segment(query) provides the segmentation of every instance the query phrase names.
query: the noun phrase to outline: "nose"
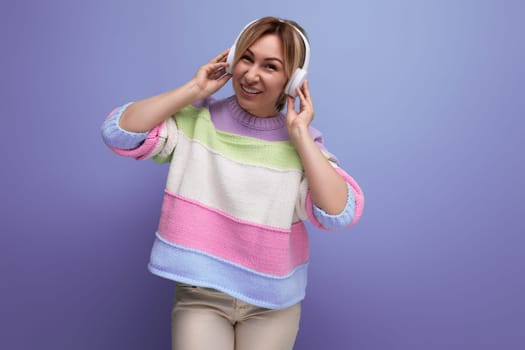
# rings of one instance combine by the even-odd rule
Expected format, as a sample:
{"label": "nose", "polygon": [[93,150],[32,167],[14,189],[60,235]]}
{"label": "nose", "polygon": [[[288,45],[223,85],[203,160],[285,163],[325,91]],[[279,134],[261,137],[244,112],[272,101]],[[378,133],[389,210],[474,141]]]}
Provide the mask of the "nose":
{"label": "nose", "polygon": [[258,69],[256,65],[251,65],[247,70],[245,73],[245,78],[247,82],[247,83],[252,84],[258,82],[260,78]]}

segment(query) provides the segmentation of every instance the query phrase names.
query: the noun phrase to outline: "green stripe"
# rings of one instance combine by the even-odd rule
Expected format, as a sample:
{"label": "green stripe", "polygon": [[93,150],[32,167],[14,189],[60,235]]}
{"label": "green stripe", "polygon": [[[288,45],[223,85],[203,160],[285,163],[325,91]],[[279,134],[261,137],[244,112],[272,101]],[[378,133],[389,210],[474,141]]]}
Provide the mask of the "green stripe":
{"label": "green stripe", "polygon": [[164,157],[157,155],[152,157],[152,158],[156,163],[161,164],[167,163],[171,162],[171,161],[173,154],[172,152],[169,156],[165,157]]}
{"label": "green stripe", "polygon": [[215,129],[208,110],[204,108],[197,108],[192,106],[188,106],[173,116],[179,130],[185,134],[188,138],[198,141],[215,151],[230,159],[246,164],[259,165],[282,170],[295,169],[303,170],[300,158],[291,142],[287,141],[267,141],[220,131]]}

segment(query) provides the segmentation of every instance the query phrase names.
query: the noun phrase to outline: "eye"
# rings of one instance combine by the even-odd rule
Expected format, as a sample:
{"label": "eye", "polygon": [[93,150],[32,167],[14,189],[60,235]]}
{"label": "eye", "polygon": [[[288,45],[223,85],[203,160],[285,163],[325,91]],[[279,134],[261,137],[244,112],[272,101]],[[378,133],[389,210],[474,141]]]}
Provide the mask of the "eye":
{"label": "eye", "polygon": [[253,61],[252,57],[246,54],[241,56],[241,60],[246,61],[252,63],[253,63]]}
{"label": "eye", "polygon": [[266,68],[269,70],[273,71],[277,71],[277,66],[273,64],[268,64],[267,63]]}

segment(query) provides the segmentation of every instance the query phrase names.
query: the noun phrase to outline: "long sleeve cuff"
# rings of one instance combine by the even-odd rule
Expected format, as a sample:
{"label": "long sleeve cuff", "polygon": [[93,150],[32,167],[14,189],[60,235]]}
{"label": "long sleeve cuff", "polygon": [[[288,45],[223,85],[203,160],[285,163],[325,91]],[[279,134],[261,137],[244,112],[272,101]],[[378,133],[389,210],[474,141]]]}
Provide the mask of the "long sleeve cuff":
{"label": "long sleeve cuff", "polygon": [[137,133],[128,131],[121,128],[119,124],[120,119],[123,113],[132,102],[130,102],[121,107],[116,109],[104,122],[101,127],[102,138],[107,145],[114,148],[123,149],[133,149],[139,146],[145,139],[148,134],[148,132]]}
{"label": "long sleeve cuff", "polygon": [[318,207],[314,203],[313,208],[313,214],[320,224],[327,229],[332,230],[340,229],[345,227],[349,225],[353,221],[356,207],[355,195],[349,183],[347,183],[348,194],[347,199],[346,205],[343,211],[339,214],[334,215],[326,213],[325,211]]}

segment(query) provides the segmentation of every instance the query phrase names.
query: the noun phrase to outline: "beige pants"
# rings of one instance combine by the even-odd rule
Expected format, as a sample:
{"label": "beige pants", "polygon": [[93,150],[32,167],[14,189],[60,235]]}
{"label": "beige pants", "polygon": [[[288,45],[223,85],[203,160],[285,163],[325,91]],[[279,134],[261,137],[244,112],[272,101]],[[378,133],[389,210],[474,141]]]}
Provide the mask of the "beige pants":
{"label": "beige pants", "polygon": [[298,332],[301,307],[299,303],[287,308],[279,310],[274,310],[257,307],[234,298],[213,289],[203,288],[177,283],[175,302],[172,312],[172,350],[292,350]]}

